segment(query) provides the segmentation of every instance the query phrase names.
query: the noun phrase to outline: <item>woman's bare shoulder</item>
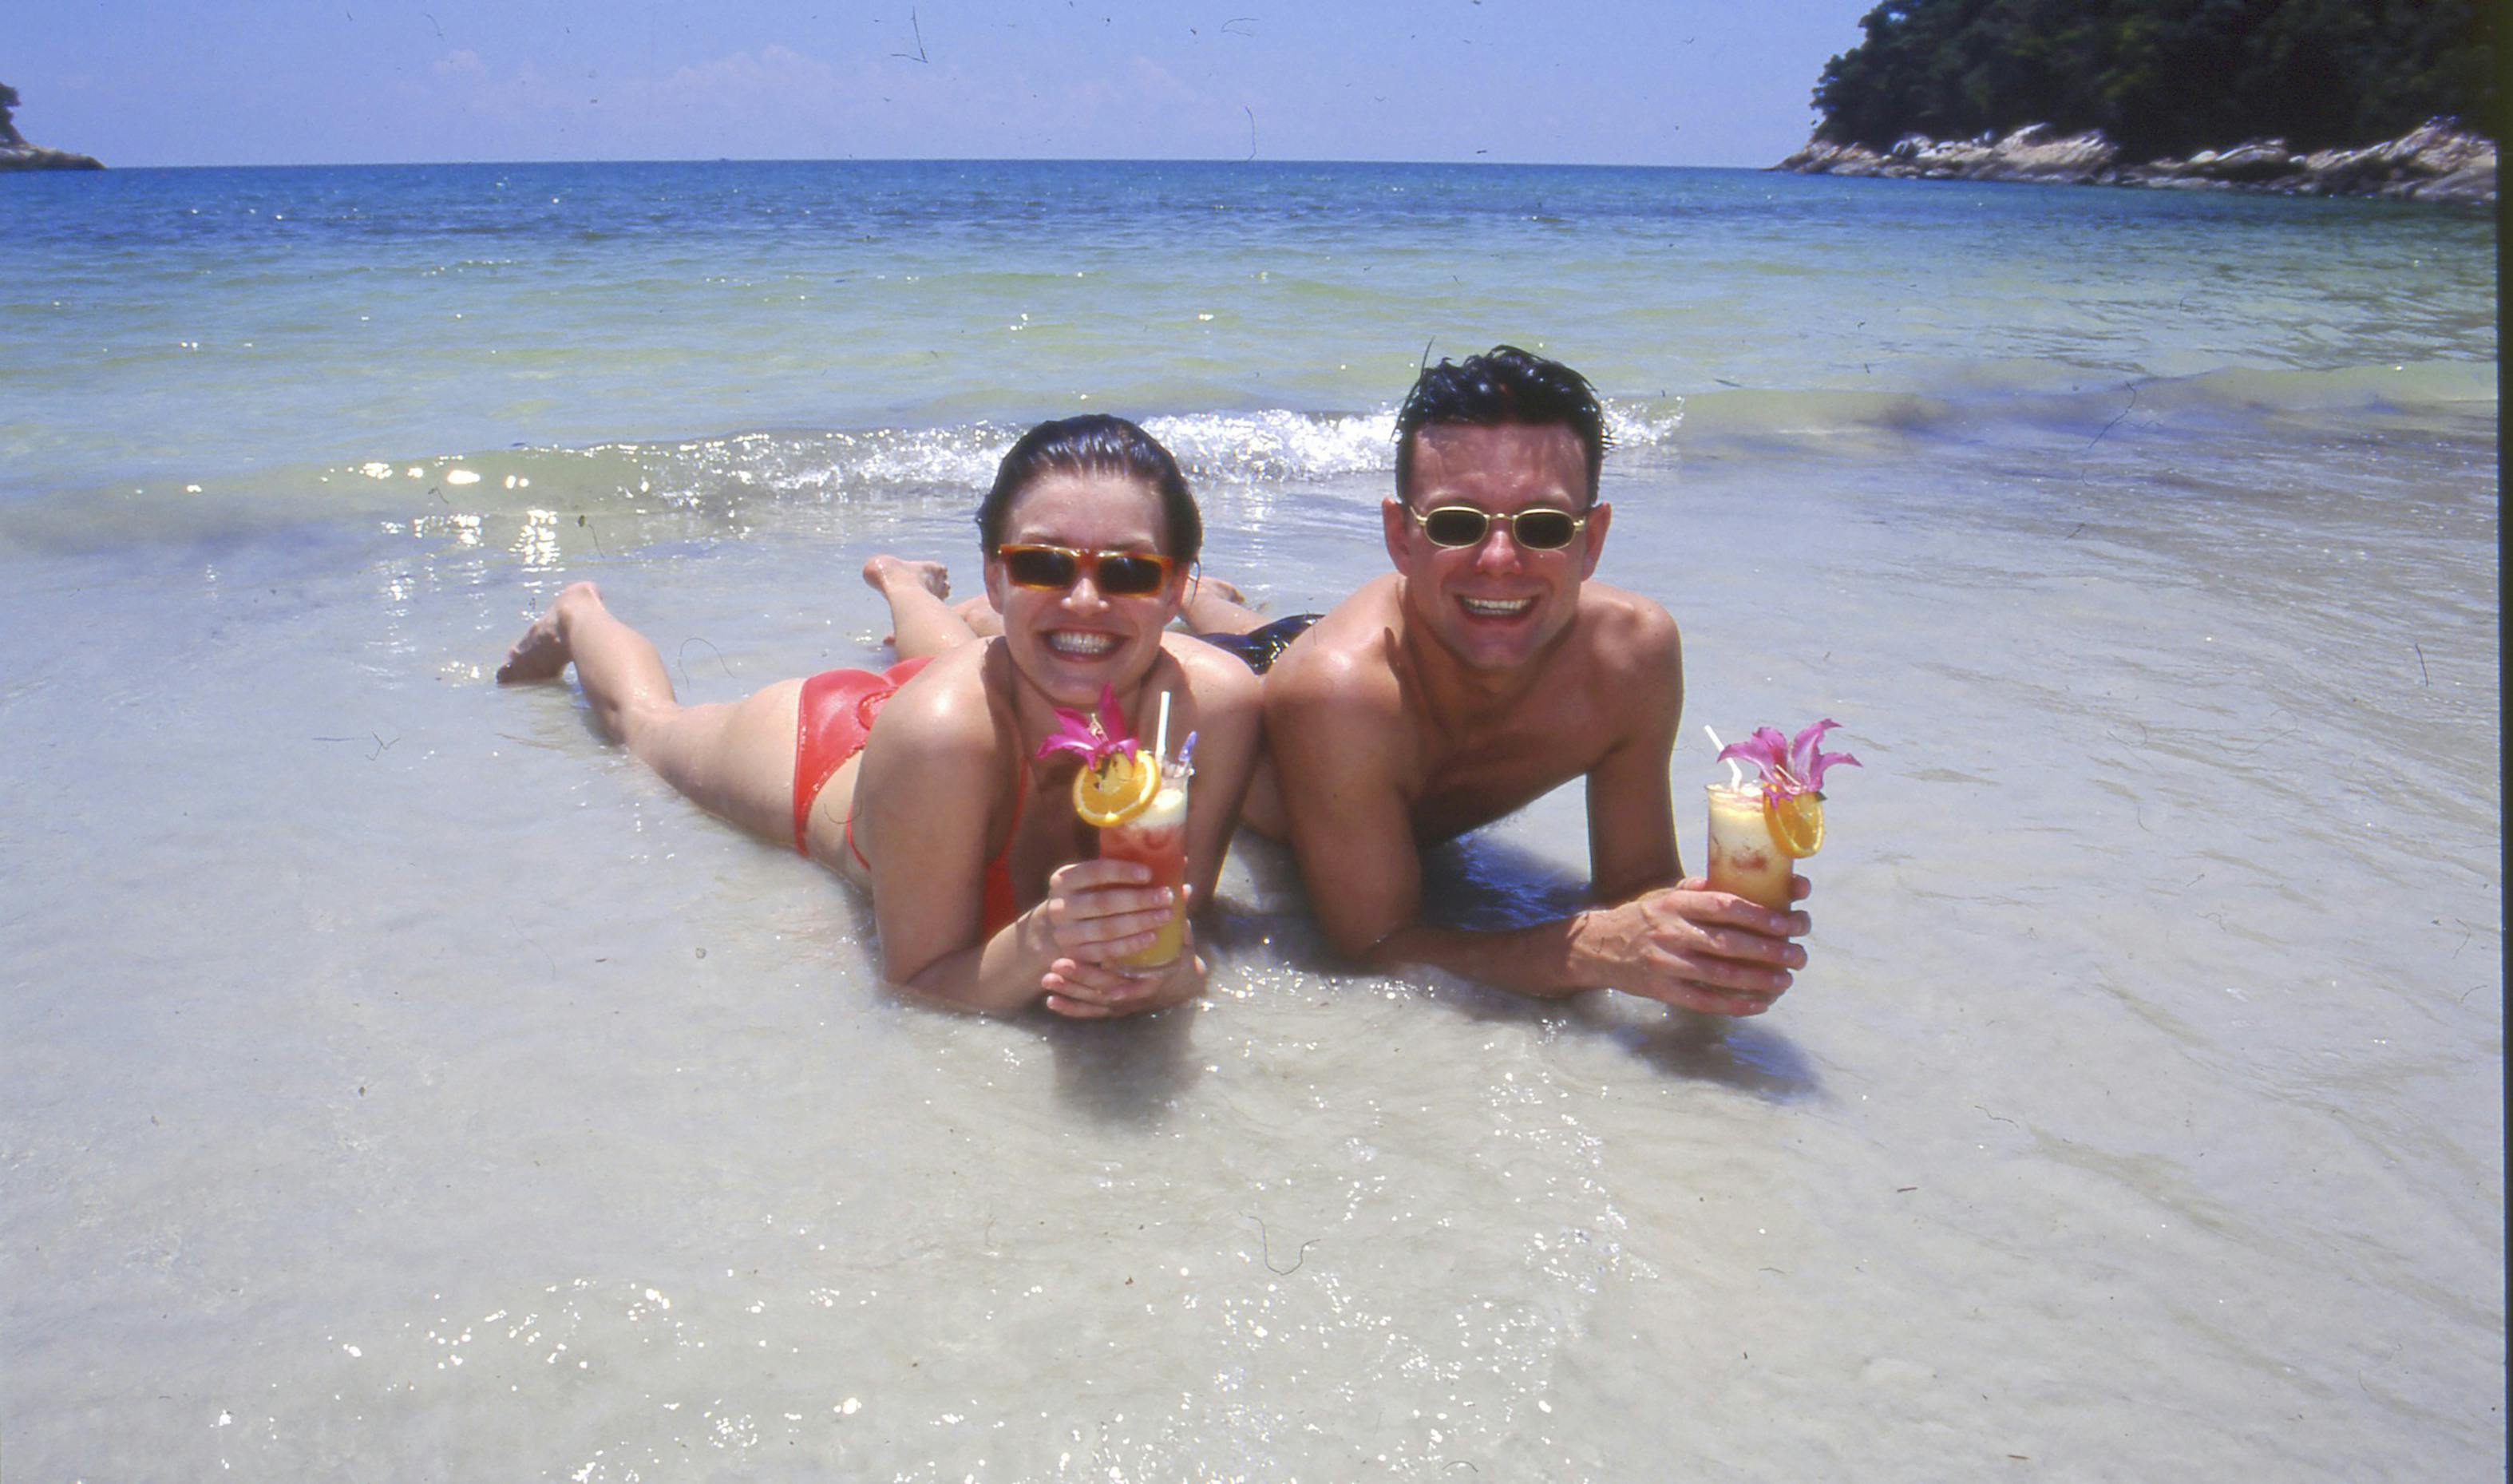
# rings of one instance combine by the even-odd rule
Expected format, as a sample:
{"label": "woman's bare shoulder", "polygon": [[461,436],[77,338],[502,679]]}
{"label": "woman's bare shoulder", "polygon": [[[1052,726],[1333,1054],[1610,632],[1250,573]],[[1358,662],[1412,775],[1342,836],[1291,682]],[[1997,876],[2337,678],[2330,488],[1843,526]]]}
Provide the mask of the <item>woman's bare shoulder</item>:
{"label": "woman's bare shoulder", "polygon": [[1237,711],[1255,712],[1261,703],[1262,687],[1259,678],[1238,658],[1182,633],[1164,634],[1163,649],[1179,666],[1199,706],[1216,713]]}
{"label": "woman's bare shoulder", "polygon": [[1001,719],[990,696],[984,644],[970,644],[951,650],[936,658],[883,702],[867,744],[867,751],[893,752],[904,747],[933,762],[991,762],[1001,749]]}

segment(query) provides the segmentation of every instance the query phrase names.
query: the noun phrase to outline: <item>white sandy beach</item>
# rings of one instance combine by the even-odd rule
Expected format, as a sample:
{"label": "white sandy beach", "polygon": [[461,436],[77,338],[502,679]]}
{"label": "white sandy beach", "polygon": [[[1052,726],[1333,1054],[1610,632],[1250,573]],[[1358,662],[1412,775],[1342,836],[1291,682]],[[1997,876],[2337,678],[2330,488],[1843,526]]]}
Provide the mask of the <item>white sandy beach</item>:
{"label": "white sandy beach", "polygon": [[[2490,1478],[2504,1466],[2499,633],[2494,405],[2225,423],[2205,408],[1791,440],[1695,427],[1609,462],[1616,517],[1602,578],[1662,597],[1685,626],[1691,691],[1679,801],[1718,775],[1696,732],[1834,716],[1866,767],[1835,779],[1807,972],[1773,1016],[1730,1025],[1602,995],[1544,1007],[1462,983],[1420,987],[1333,970],[1280,853],[1249,846],[1224,875],[1211,1000],[1144,1025],[968,1021],[893,1001],[873,982],[867,913],[834,879],[696,813],[593,733],[572,690],[498,691],[483,673],[563,577],[594,576],[703,700],[875,653],[881,610],[854,571],[876,548],[971,556],[965,490],[870,502],[729,498],[715,513],[339,528],[15,558],[0,609],[8,645],[0,1132],[8,1477],[1304,1479],[1955,1478]],[[1289,613],[1376,572],[1377,471],[1205,483],[1214,565]],[[1583,866],[1576,787],[1440,859],[1439,891],[1467,919],[1506,919],[1564,900]],[[2376,477],[2389,502],[2313,498]]]}

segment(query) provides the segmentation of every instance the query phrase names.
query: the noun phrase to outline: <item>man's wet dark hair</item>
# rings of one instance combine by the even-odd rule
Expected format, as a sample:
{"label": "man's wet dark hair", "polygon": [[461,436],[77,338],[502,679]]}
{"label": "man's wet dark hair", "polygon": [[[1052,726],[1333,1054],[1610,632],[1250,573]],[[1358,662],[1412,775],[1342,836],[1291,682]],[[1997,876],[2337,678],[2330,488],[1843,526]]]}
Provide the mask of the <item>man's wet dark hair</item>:
{"label": "man's wet dark hair", "polygon": [[1423,368],[1396,417],[1396,488],[1399,499],[1409,501],[1416,432],[1429,425],[1568,425],[1577,436],[1585,457],[1589,504],[1597,501],[1604,453],[1611,443],[1597,392],[1582,375],[1560,363],[1506,344],[1456,363],[1447,359]]}
{"label": "man's wet dark hair", "polygon": [[1002,543],[1004,526],[1014,500],[1033,482],[1053,472],[1132,479],[1153,489],[1160,498],[1167,534],[1165,554],[1185,565],[1198,559],[1203,532],[1200,513],[1182,472],[1168,450],[1134,422],[1109,415],[1087,415],[1041,422],[1024,434],[1006,455],[977,516],[983,550],[991,556]]}

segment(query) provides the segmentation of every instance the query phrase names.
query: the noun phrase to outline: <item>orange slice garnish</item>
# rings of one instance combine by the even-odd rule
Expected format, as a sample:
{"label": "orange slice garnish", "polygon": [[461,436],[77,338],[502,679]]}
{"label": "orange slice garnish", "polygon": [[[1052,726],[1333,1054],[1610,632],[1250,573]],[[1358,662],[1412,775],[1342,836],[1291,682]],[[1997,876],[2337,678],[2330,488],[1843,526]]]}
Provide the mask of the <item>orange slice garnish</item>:
{"label": "orange slice garnish", "polygon": [[1803,859],[1816,854],[1824,838],[1824,822],[1820,795],[1812,791],[1783,798],[1768,793],[1765,797],[1765,810],[1771,834],[1783,853],[1792,859]]}
{"label": "orange slice garnish", "polygon": [[1153,803],[1161,784],[1161,771],[1138,751],[1109,759],[1095,768],[1087,766],[1076,775],[1073,789],[1076,811],[1084,822],[1100,829],[1122,824],[1142,814]]}

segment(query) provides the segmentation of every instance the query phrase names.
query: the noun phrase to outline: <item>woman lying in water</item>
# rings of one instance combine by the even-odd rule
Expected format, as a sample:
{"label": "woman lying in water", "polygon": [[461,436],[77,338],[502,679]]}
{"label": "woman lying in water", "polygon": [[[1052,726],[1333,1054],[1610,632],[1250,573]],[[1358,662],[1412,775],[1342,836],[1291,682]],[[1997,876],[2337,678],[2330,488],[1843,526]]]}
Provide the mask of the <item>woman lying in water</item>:
{"label": "woman lying in water", "polygon": [[1106,689],[1145,732],[1168,695],[1170,752],[1189,731],[1198,735],[1186,830],[1189,903],[1208,902],[1260,745],[1259,683],[1243,663],[1167,628],[1179,614],[1202,537],[1200,514],[1173,457],[1133,422],[1100,415],[1040,423],[1008,453],[978,513],[987,596],[1003,629],[983,640],[946,604],[937,568],[880,557],[864,573],[890,601],[900,662],[883,673],[848,669],[776,683],[738,702],[681,706],[653,644],[609,613],[592,583],[574,583],[533,624],[498,672],[501,683],[557,678],[571,662],[599,724],[686,796],[744,829],[793,847],[872,892],[886,978],[957,1008],[1005,1013],[1037,1002],[1069,1017],[1109,1017],[1164,1008],[1199,993],[1207,971],[1191,942],[1171,967],[1130,977],[1111,963],[1151,946],[1173,901],[1141,864],[1094,859],[1097,833],[1078,819],[1071,790],[1079,760],[1040,746],[1060,729],[1057,711],[1094,712]]}

